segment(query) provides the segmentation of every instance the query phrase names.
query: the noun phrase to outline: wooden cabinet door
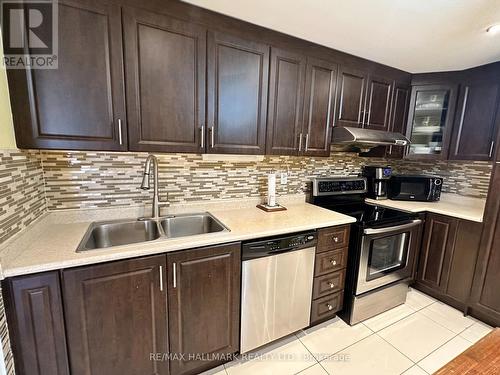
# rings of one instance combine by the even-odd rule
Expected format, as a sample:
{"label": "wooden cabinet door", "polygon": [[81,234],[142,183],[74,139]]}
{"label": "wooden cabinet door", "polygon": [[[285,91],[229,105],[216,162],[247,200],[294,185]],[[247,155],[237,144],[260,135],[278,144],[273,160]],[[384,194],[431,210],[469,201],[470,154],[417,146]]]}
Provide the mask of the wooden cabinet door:
{"label": "wooden cabinet door", "polygon": [[64,320],[58,272],[50,272],[40,274],[18,277],[4,281],[4,296],[16,371],[17,374],[32,375],[69,375],[68,359],[67,355]]}
{"label": "wooden cabinet door", "polygon": [[419,269],[417,275],[417,281],[430,288],[443,293],[445,286],[445,280],[447,279],[449,271],[449,253],[453,248],[455,244],[455,240],[458,223],[458,219],[440,215],[428,214],[427,216],[421,250],[419,265]]}
{"label": "wooden cabinet door", "polygon": [[275,48],[271,49],[271,64],[267,130],[266,153],[280,155],[297,155],[299,151],[299,144],[303,147],[301,136],[302,127],[304,84],[305,79],[306,59],[304,56]]}
{"label": "wooden cabinet door", "polygon": [[79,149],[106,150],[127,150],[127,137],[123,75],[121,16],[120,7],[99,1],[89,0],[72,1],[62,0],[58,4],[58,69],[8,70],[12,109],[18,147],[26,148]]}
{"label": "wooden cabinet door", "polygon": [[[410,94],[410,87],[404,84],[396,83],[395,82],[394,87],[390,120],[390,125],[389,130],[393,132],[397,132],[402,134],[406,134],[406,128],[408,114]],[[389,146],[387,150],[387,156],[390,158],[394,158],[399,159],[403,158],[405,151],[405,147],[397,146]]]}
{"label": "wooden cabinet door", "polygon": [[334,108],[334,101],[336,89],[337,65],[331,62],[310,58],[308,58],[307,65],[304,108],[303,134],[305,135],[303,154],[311,156],[330,156],[331,133],[330,130],[333,124]]}
{"label": "wooden cabinet door", "polygon": [[367,87],[366,108],[366,114],[364,123],[364,127],[368,129],[387,131],[389,130],[390,118],[391,102],[393,82],[385,78],[371,75],[369,78]]}
{"label": "wooden cabinet door", "polygon": [[461,86],[455,119],[452,140],[450,150],[449,159],[456,160],[492,160],[494,153],[494,143],[500,117],[497,113],[499,107],[500,91],[500,82],[496,81],[488,81],[486,82],[466,82]]}
{"label": "wooden cabinet door", "polygon": [[131,150],[138,151],[187,152],[202,152],[202,134],[205,118],[206,29],[191,23],[182,22],[169,17],[132,8],[125,8],[123,13],[127,86],[127,104],[129,123],[129,145]]}
{"label": "wooden cabinet door", "polygon": [[494,169],[492,181],[490,185],[490,193],[487,200],[484,221],[484,229],[482,235],[481,242],[470,299],[470,310],[471,314],[481,319],[494,326],[500,326],[500,293],[499,291],[500,281],[500,201],[498,198],[498,192],[500,189],[500,164],[497,163]]}
{"label": "wooden cabinet door", "polygon": [[342,65],[339,75],[339,83],[338,96],[336,126],[361,127],[364,121],[364,115],[365,97],[368,75],[363,72],[350,69]]}
{"label": "wooden cabinet door", "polygon": [[[241,243],[210,247],[167,254],[169,276],[168,286],[170,351],[179,358],[170,362],[171,375],[199,373],[224,361],[217,359],[217,355],[227,355],[239,351],[240,303]],[[185,359],[180,357],[185,354]]]}
{"label": "wooden cabinet door", "polygon": [[160,360],[155,360],[154,354],[168,353],[166,288],[161,281],[165,279],[166,256],[155,256],[82,267],[63,271],[63,290],[69,354],[71,359],[71,375],[97,375],[106,374],[135,375],[139,374],[150,375],[168,374],[168,362],[162,356]]}
{"label": "wooden cabinet door", "polygon": [[208,153],[265,154],[266,124],[269,62],[269,46],[258,42],[244,40],[218,32],[209,32],[207,52],[207,89]]}

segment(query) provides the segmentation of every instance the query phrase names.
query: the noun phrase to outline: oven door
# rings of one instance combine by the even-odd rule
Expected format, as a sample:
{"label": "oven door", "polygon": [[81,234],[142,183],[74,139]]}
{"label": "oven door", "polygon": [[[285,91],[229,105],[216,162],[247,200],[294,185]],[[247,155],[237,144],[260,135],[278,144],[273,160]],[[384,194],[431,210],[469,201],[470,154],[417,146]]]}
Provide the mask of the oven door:
{"label": "oven door", "polygon": [[355,295],[358,295],[385,285],[408,278],[412,275],[414,259],[416,252],[417,238],[422,221],[417,219],[408,223],[382,228],[370,228],[364,229],[361,246],[361,252],[357,282]]}

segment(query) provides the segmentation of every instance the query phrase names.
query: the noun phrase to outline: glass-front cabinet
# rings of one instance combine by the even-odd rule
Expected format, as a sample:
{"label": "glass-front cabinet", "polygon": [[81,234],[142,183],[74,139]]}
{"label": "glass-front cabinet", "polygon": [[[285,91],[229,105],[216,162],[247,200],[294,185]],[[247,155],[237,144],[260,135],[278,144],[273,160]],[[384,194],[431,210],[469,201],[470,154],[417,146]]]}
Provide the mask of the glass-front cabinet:
{"label": "glass-front cabinet", "polygon": [[411,142],[408,148],[406,157],[413,158],[430,158],[434,159],[446,158],[451,136],[451,130],[456,101],[456,87],[451,85],[424,85],[413,87],[411,97],[407,131],[407,136]]}

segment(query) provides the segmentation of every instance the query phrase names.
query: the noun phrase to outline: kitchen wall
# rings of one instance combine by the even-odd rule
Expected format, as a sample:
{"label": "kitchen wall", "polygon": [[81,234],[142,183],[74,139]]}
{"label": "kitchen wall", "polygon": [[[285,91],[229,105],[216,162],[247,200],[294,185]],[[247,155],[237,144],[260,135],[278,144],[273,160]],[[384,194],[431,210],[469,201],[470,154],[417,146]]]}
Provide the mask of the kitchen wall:
{"label": "kitchen wall", "polygon": [[8,239],[38,218],[46,209],[46,205],[41,157],[39,151],[0,150],[0,244]]}
{"label": "kitchen wall", "polygon": [[[12,117],[10,105],[9,95],[9,91],[7,83],[6,71],[4,67],[0,65],[0,149],[15,149],[16,147]],[[0,58],[3,62],[3,55],[2,38],[0,32]]]}
{"label": "kitchen wall", "polygon": [[[265,196],[267,175],[272,170],[288,172],[288,182],[285,186],[278,183],[277,190],[278,195],[309,193],[309,182],[312,177],[328,175],[357,175],[365,164],[391,164],[396,172],[439,175],[445,178],[443,189],[447,192],[469,196],[486,198],[491,170],[491,162],[424,162],[394,161],[371,158],[363,158],[351,153],[332,153],[329,158],[321,158],[278,156],[264,157],[263,161],[232,161],[204,160],[203,156],[190,154],[159,154],[160,191],[162,198],[174,203],[206,200]],[[44,174],[47,205],[49,210],[77,208],[86,208],[141,204],[150,201],[151,192],[139,190],[146,153],[86,152],[41,151],[40,155]]]}

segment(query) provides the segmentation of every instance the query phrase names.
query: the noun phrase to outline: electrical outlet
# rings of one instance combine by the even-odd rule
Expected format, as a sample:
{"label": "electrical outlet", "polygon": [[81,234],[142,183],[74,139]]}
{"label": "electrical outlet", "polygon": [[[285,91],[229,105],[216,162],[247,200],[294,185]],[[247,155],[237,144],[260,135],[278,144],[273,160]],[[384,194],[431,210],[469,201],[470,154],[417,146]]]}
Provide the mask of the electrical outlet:
{"label": "electrical outlet", "polygon": [[282,172],[281,175],[281,184],[283,185],[287,184],[287,180],[288,176],[286,172]]}

